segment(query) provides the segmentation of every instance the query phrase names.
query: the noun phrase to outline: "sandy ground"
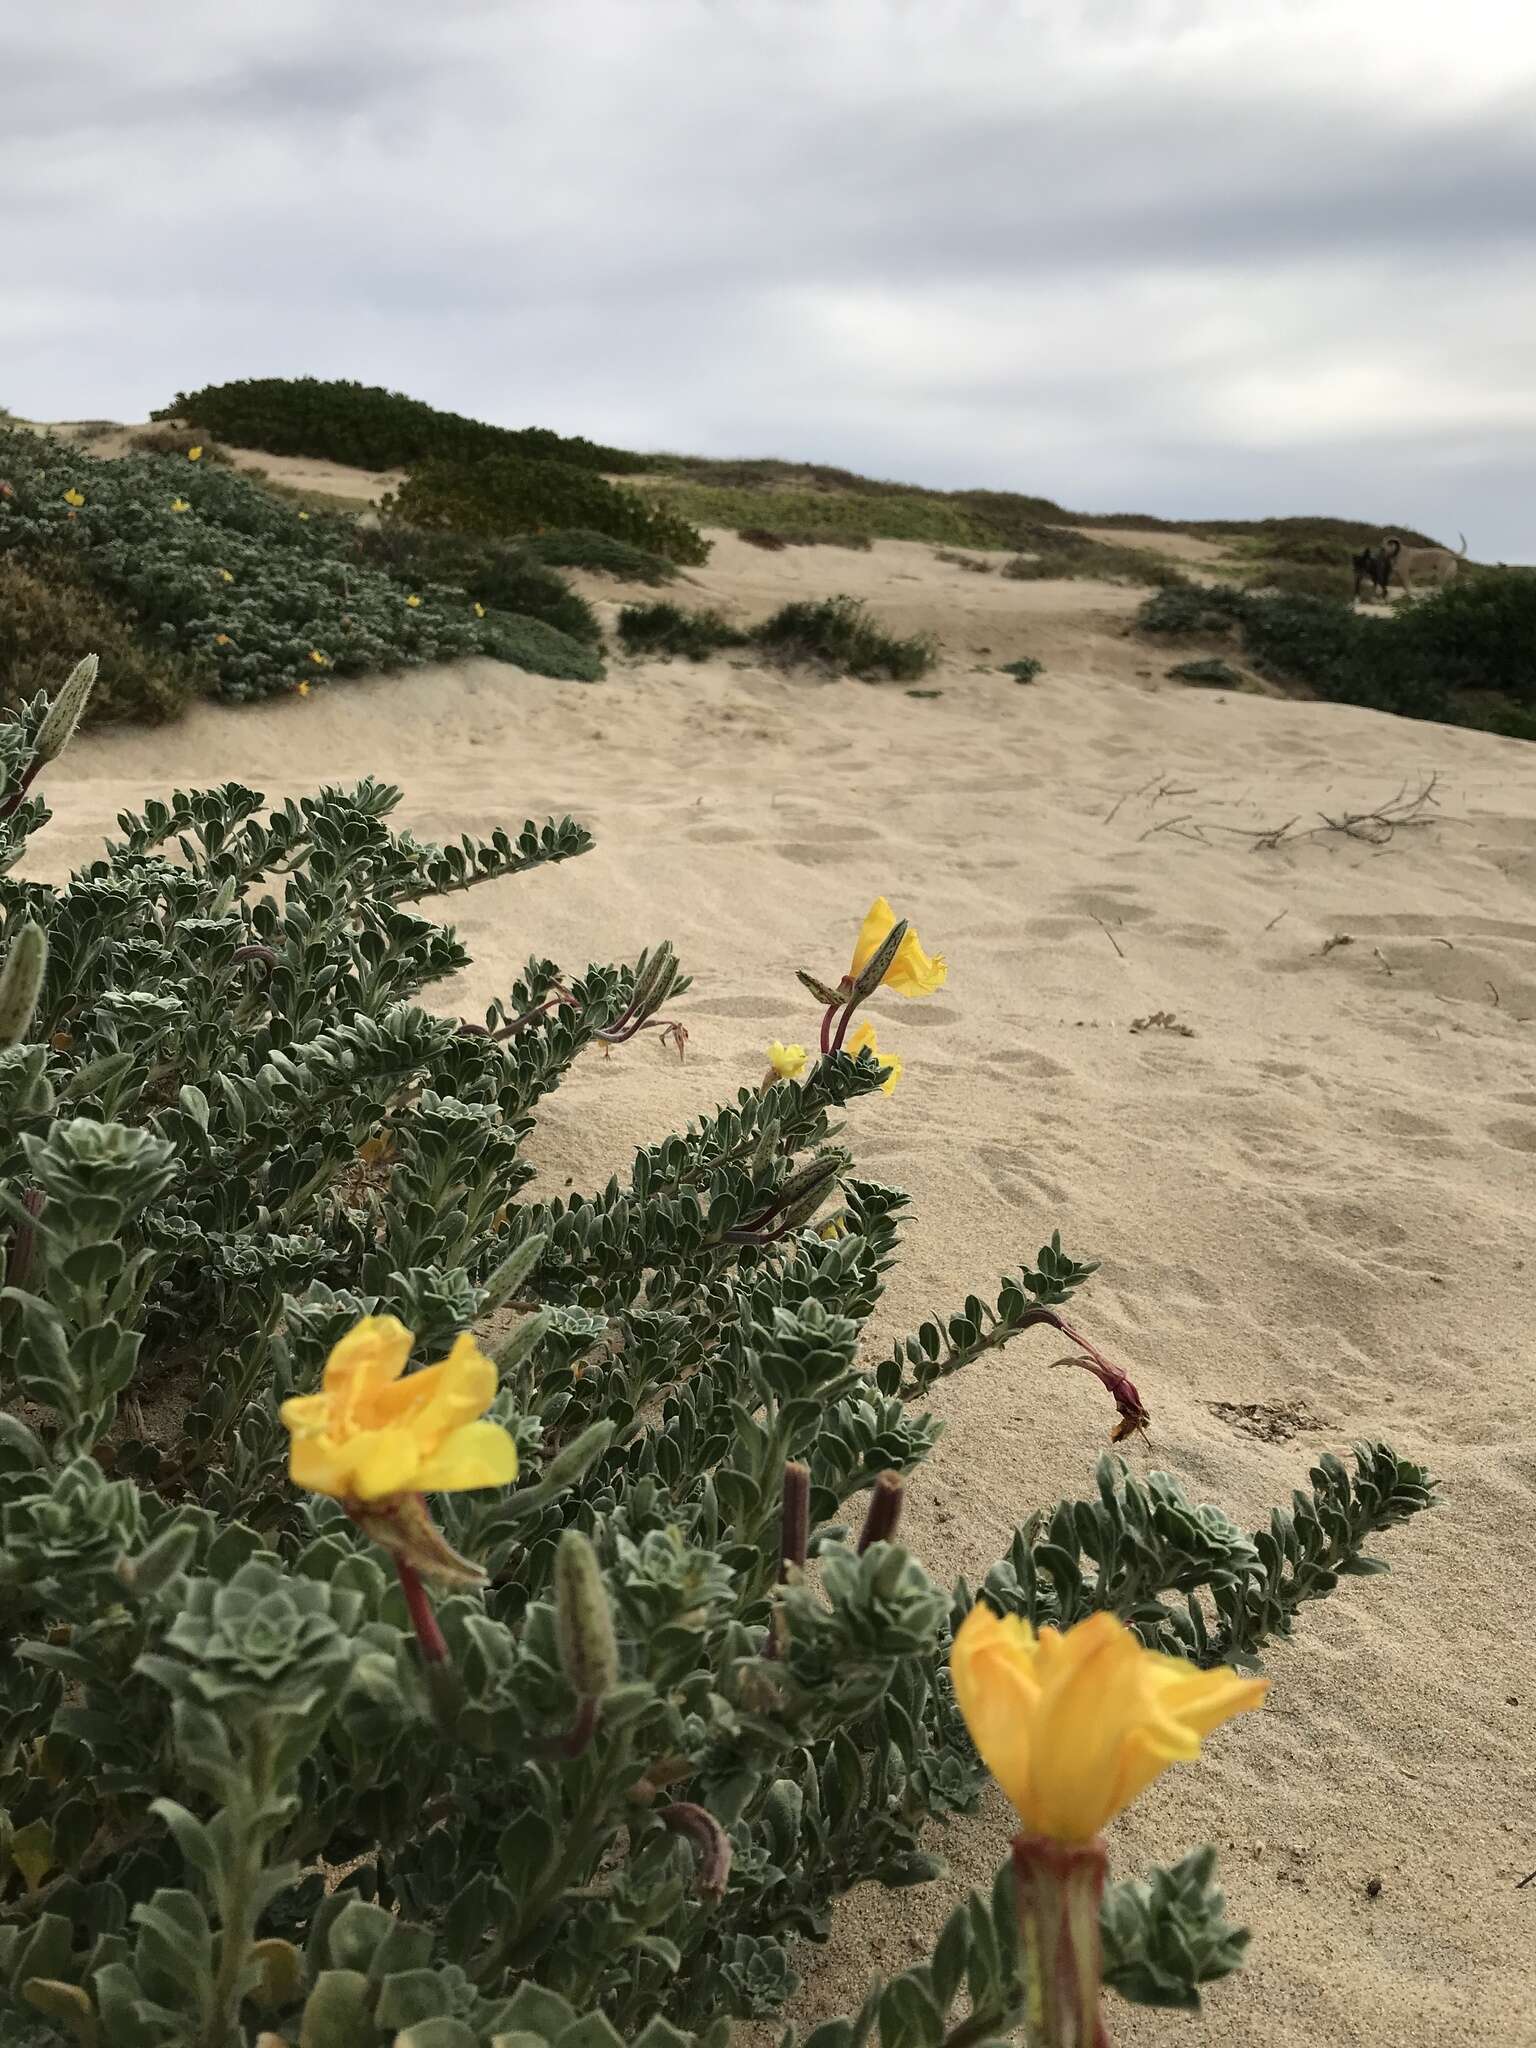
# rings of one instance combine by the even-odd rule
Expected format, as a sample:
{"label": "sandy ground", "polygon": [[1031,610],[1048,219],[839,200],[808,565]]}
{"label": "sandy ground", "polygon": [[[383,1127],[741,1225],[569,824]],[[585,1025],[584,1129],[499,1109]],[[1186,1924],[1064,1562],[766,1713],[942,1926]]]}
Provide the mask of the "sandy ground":
{"label": "sandy ground", "polygon": [[[481,661],[242,710],[201,709],[174,730],[88,738],[46,780],[57,819],[43,841],[52,872],[91,856],[118,809],[151,792],[238,776],[275,796],[374,770],[403,784],[402,821],[436,837],[570,810],[597,830],[592,856],[448,905],[476,963],[439,1001],[473,1015],[533,951],[580,967],[670,935],[693,974],[686,1065],[644,1040],[608,1062],[589,1056],[547,1107],[534,1145],[545,1187],[597,1186],[647,1142],[758,1077],[769,1038],[809,1039],[816,1023],[793,970],[836,978],[868,900],[884,891],[952,966],[941,998],[877,1005],[881,1039],[907,1061],[898,1092],[856,1106],[850,1135],[862,1168],[913,1192],[908,1249],[873,1328],[871,1355],[922,1315],[983,1290],[1060,1226],[1069,1249],[1105,1262],[1080,1304],[1081,1322],[1132,1369],[1154,1414],[1152,1443],[1131,1453],[1253,1524],[1324,1448],[1384,1435],[1443,1475],[1446,1506],[1378,1544],[1394,1576],[1346,1584],[1271,1655],[1272,1703],[1214,1738],[1201,1764],[1169,1774],[1112,1832],[1119,1873],[1214,1839],[1234,1913],[1255,1930],[1251,1964],[1192,2020],[1115,2009],[1115,2041],[1249,2048],[1532,2042],[1536,1910],[1533,1754],[1536,1443],[1529,1364],[1536,1305],[1536,748],[1360,710],[1179,688],[1126,632],[1134,591],[970,576],[911,544],[761,553],[727,536],[686,595],[750,616],[796,592],[866,594],[893,626],[936,631],[945,650],[929,696],[725,663],[617,665],[602,685],[557,684]],[[1025,1340],[936,1392],[948,1434],[911,1491],[910,1539],[941,1578],[982,1573],[1032,1507],[1087,1490],[1110,1418],[1090,1378],[1048,1369],[1052,1342]],[[827,1950],[807,1954],[801,2020],[855,2003],[870,1971],[910,1963],[965,1886],[988,1878],[1004,1856],[1009,1820],[998,1800],[935,1836],[953,1875],[923,1892],[851,1899]],[[1435,774],[1435,821],[1377,845],[1311,826]],[[1029,652],[1049,664],[1039,683],[1020,687],[995,665]],[[1253,837],[1296,817],[1296,832],[1267,852]],[[1195,1035],[1130,1027],[1169,1011]]]}

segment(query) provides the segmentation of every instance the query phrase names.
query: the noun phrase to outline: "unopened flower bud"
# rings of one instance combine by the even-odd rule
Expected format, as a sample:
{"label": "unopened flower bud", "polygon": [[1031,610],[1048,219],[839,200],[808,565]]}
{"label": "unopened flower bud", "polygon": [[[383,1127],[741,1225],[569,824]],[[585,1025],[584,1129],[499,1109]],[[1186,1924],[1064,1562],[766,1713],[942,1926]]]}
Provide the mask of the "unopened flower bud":
{"label": "unopened flower bud", "polygon": [[897,920],[855,978],[847,1000],[852,1007],[868,999],[881,985],[894,962],[909,929],[907,920]]}
{"label": "unopened flower bud", "polygon": [[35,741],[34,758],[39,766],[56,759],[69,744],[84,712],[97,678],[99,658],[93,653],[85,656],[74,668],[50,706]]}
{"label": "unopened flower bud", "polygon": [[791,1461],[784,1466],[781,1520],[780,1580],[787,1579],[791,1571],[804,1570],[808,1550],[810,1470],[803,1462]]}
{"label": "unopened flower bud", "polygon": [[615,1688],[619,1674],[619,1655],[607,1593],[597,1556],[589,1539],[577,1529],[567,1529],[560,1540],[554,1572],[557,1638],[562,1669],[573,1691],[583,1700],[599,1700]]}
{"label": "unopened flower bud", "polygon": [[0,1047],[10,1047],[22,1041],[30,1026],[42,987],[47,963],[47,941],[41,926],[30,920],[20,925],[0,970]]}
{"label": "unopened flower bud", "polygon": [[658,1817],[669,1830],[685,1837],[693,1847],[697,1860],[698,1890],[707,1901],[716,1902],[724,1896],[732,1861],[732,1844],[721,1823],[703,1807],[691,1802],[675,1802],[660,1810]]}
{"label": "unopened flower bud", "polygon": [[887,1470],[880,1473],[876,1479],[857,1546],[861,1555],[874,1544],[888,1542],[893,1538],[900,1519],[904,1497],[904,1483],[895,1471]]}
{"label": "unopened flower bud", "polygon": [[827,1006],[841,1006],[847,999],[847,988],[840,991],[830,986],[803,970],[797,970],[797,978],[818,1001]]}

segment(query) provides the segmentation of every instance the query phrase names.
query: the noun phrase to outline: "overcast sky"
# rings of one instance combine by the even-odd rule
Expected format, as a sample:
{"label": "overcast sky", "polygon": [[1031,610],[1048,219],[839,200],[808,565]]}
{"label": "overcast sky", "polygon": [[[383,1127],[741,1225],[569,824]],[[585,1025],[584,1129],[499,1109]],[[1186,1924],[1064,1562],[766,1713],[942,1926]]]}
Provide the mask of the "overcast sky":
{"label": "overcast sky", "polygon": [[0,61],[0,402],[23,416],[141,418],[185,387],[251,374],[350,375],[509,425],[540,424],[638,448],[819,458],[885,477],[1041,491],[1078,508],[1202,516],[1331,511],[1466,536],[1479,558],[1536,561],[1536,13],[1508,0],[566,0],[19,0],[7,11]]}

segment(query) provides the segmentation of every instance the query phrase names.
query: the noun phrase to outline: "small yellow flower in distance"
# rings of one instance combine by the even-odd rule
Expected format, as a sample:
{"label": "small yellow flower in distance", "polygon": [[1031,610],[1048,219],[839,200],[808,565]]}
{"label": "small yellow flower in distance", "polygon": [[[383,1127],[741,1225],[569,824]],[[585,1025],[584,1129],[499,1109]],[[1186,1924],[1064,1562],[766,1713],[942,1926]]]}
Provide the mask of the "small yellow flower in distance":
{"label": "small yellow flower in distance", "polygon": [[83,494],[72,486],[63,493],[64,500],[68,505],[78,508],[86,502]]}
{"label": "small yellow flower in distance", "polygon": [[310,515],[306,511],[300,510],[297,515],[299,521],[308,521]]}
{"label": "small yellow flower in distance", "polygon": [[770,1067],[780,1079],[796,1079],[804,1070],[807,1059],[805,1047],[798,1045],[787,1045],[775,1040],[768,1048],[768,1059]]}
{"label": "small yellow flower in distance", "polygon": [[854,1030],[845,1042],[844,1049],[852,1058],[865,1048],[884,1066],[891,1070],[881,1085],[882,1092],[889,1094],[893,1092],[903,1072],[903,1063],[900,1057],[891,1053],[882,1053],[878,1047],[875,1030],[867,1020]]}
{"label": "small yellow flower in distance", "polygon": [[295,686],[295,693],[302,698],[307,698],[311,693],[311,685],[307,679],[300,679]]}
{"label": "small yellow flower in distance", "polygon": [[284,1401],[280,1418],[291,1433],[290,1476],[296,1485],[343,1501],[376,1502],[396,1495],[456,1491],[511,1484],[519,1469],[514,1441],[504,1426],[481,1419],[497,1392],[497,1369],[466,1333],[458,1338],[446,1360],[404,1376],[413,1334],[391,1316],[370,1316],[360,1321],[329,1353],[321,1392]]}
{"label": "small yellow flower in distance", "polygon": [[222,580],[227,583],[232,583],[234,580],[233,574],[226,569],[221,568],[218,572]]}
{"label": "small yellow flower in distance", "polygon": [[309,655],[310,661],[319,667],[328,667],[330,663],[330,658],[322,652],[311,649]]}
{"label": "small yellow flower in distance", "polygon": [[221,646],[226,646],[231,644],[231,640],[229,635],[222,633],[215,635],[215,644]]}
{"label": "small yellow flower in distance", "polygon": [[420,608],[422,601],[419,595],[412,594],[408,596],[405,601],[408,607],[413,608]]}
{"label": "small yellow flower in distance", "polygon": [[1063,1632],[1045,1626],[1038,1634],[1017,1616],[1001,1618],[978,1602],[955,1635],[950,1662],[956,1699],[983,1762],[1013,1805],[1026,1832],[1070,1843],[1088,1843],[1171,1763],[1195,1759],[1203,1737],[1236,1714],[1258,1707],[1269,1681],[1242,1678],[1229,1669],[1203,1670],[1180,1658],[1148,1650],[1116,1616],[1097,1612]]}
{"label": "small yellow flower in distance", "polygon": [[[942,955],[929,956],[924,950],[914,929],[909,929],[902,940],[894,961],[884,976],[883,985],[906,997],[917,998],[930,995],[946,984],[947,964]],[[888,899],[878,897],[864,919],[854,950],[849,979],[855,979],[891,931],[897,920]]]}
{"label": "small yellow flower in distance", "polygon": [[474,611],[477,618],[484,618],[486,614],[485,606],[477,601],[474,605]]}
{"label": "small yellow flower in distance", "polygon": [[189,502],[179,496],[172,501],[171,508],[174,513],[183,513],[191,509]]}
{"label": "small yellow flower in distance", "polygon": [[187,452],[188,460],[195,463],[201,460],[203,453],[203,448],[200,444],[190,448]]}

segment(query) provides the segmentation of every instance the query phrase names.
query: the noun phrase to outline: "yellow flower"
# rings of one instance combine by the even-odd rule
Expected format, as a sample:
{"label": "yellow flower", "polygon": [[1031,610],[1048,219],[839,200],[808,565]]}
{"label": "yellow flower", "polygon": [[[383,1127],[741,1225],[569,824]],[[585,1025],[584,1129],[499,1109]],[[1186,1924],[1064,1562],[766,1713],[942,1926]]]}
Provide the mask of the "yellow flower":
{"label": "yellow flower", "polygon": [[408,607],[413,608],[420,608],[422,601],[419,595],[408,595],[405,601]]}
{"label": "yellow flower", "polygon": [[881,1084],[882,1092],[889,1094],[895,1089],[903,1071],[903,1062],[899,1056],[879,1051],[874,1027],[867,1020],[854,1030],[845,1042],[844,1049],[852,1058],[866,1048],[884,1066],[891,1070]]}
{"label": "yellow flower", "polygon": [[328,667],[330,663],[329,657],[323,653],[312,649],[309,654],[310,661],[319,667]]}
{"label": "yellow flower", "polygon": [[458,1338],[446,1360],[402,1377],[414,1338],[394,1317],[373,1315],[360,1321],[330,1352],[320,1393],[284,1401],[280,1417],[292,1435],[289,1474],[295,1485],[345,1501],[376,1502],[396,1495],[456,1491],[511,1484],[519,1469],[514,1441],[504,1426],[481,1419],[497,1392],[497,1369],[466,1333]]}
{"label": "yellow flower", "polygon": [[807,1059],[806,1049],[799,1045],[787,1045],[775,1040],[768,1048],[768,1059],[770,1067],[780,1079],[796,1079],[804,1070]]}
{"label": "yellow flower", "polygon": [[484,605],[476,601],[474,605],[474,611],[477,618],[484,618],[486,614]]}
{"label": "yellow flower", "polygon": [[227,570],[221,568],[218,572],[223,581],[231,584],[234,580],[232,573]]}
{"label": "yellow flower", "polygon": [[311,693],[311,685],[307,679],[301,679],[295,686],[295,693],[302,698],[307,698]]}
{"label": "yellow flower", "polygon": [[189,502],[179,496],[172,501],[171,508],[174,513],[182,513],[191,509]]}
{"label": "yellow flower", "polygon": [[[924,950],[914,929],[908,929],[893,962],[883,978],[883,985],[906,997],[915,998],[931,995],[946,983],[948,966],[942,955],[929,956]],[[897,920],[888,899],[878,897],[864,918],[854,951],[848,979],[854,980],[891,931]]]}
{"label": "yellow flower", "polygon": [[1148,1650],[1113,1614],[1098,1612],[1063,1632],[1045,1626],[1037,1635],[1019,1616],[1000,1618],[979,1602],[961,1625],[951,1650],[951,1672],[957,1701],[981,1758],[1013,1805],[1027,1833],[1086,1844],[1171,1763],[1196,1758],[1203,1737],[1234,1715],[1256,1707],[1263,1701],[1268,1680],[1241,1678],[1230,1669],[1202,1670],[1183,1659]]}
{"label": "yellow flower", "polygon": [[187,452],[188,460],[194,463],[198,462],[202,458],[203,452],[203,448],[200,444],[190,448]]}
{"label": "yellow flower", "polygon": [[221,646],[226,646],[231,644],[230,636],[224,633],[220,633],[215,636],[215,644]]}
{"label": "yellow flower", "polygon": [[300,510],[297,515],[299,521],[308,521],[310,515],[306,511]]}
{"label": "yellow flower", "polygon": [[63,495],[65,502],[71,506],[78,508],[86,502],[83,494],[72,485]]}

